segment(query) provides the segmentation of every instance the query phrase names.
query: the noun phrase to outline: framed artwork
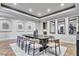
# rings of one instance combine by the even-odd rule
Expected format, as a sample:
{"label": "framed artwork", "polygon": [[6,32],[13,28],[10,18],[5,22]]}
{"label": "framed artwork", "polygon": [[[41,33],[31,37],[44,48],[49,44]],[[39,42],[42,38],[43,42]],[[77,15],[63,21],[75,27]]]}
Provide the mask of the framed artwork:
{"label": "framed artwork", "polygon": [[73,17],[75,18],[69,18],[69,34],[76,34],[77,32],[77,28],[78,22],[77,17]]}
{"label": "framed artwork", "polygon": [[31,22],[27,22],[25,25],[27,33],[28,32],[33,32],[35,28],[35,23]]}
{"label": "framed artwork", "polygon": [[58,34],[65,34],[65,19],[58,19]]}
{"label": "framed artwork", "polygon": [[29,24],[28,29],[31,30],[31,26]]}
{"label": "framed artwork", "polygon": [[51,21],[50,22],[50,32],[51,34],[55,34],[55,20]]}
{"label": "framed artwork", "polygon": [[28,32],[31,32],[32,31],[32,27],[33,26],[29,25],[27,27]]}
{"label": "framed artwork", "polygon": [[7,29],[5,30],[9,29],[9,24],[7,23],[3,23],[2,25],[2,29]]}
{"label": "framed artwork", "polygon": [[23,23],[17,23],[17,31],[20,32],[24,31],[24,27]]}
{"label": "framed artwork", "polygon": [[4,20],[2,21],[1,19],[0,23],[1,27],[0,25],[0,31],[4,31],[7,32],[11,31],[11,27],[12,27],[10,22],[6,20]]}

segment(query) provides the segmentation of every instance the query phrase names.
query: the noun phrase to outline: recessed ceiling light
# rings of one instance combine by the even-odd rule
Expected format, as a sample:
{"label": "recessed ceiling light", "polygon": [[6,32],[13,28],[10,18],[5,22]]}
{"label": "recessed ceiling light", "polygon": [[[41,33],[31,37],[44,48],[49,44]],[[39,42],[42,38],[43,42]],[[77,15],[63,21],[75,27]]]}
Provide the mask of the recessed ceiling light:
{"label": "recessed ceiling light", "polygon": [[64,6],[64,3],[61,3],[61,6]]}
{"label": "recessed ceiling light", "polygon": [[51,10],[52,9],[47,9],[47,12],[50,12]]}
{"label": "recessed ceiling light", "polygon": [[32,12],[33,10],[30,8],[28,11]]}
{"label": "recessed ceiling light", "polygon": [[41,13],[38,13],[39,16],[41,16]]}
{"label": "recessed ceiling light", "polygon": [[17,3],[12,3],[15,5],[17,5]]}

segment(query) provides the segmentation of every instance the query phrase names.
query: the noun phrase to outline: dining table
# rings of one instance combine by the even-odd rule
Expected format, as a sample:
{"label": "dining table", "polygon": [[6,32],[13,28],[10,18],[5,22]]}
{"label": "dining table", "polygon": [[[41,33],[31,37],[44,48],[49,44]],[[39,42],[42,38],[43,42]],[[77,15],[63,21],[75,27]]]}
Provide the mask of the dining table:
{"label": "dining table", "polygon": [[[48,46],[47,46],[49,38],[52,38],[50,39],[56,43],[55,40],[60,40],[58,39],[52,39],[53,36],[47,35],[43,36],[45,35],[39,35],[35,36],[32,34],[23,34],[23,36],[33,39],[37,39],[35,40],[39,39],[40,42],[38,43],[42,45],[42,46],[39,50],[41,51],[39,52],[44,51],[45,54],[46,52],[47,47],[48,49]],[[57,57],[57,52],[55,47],[55,54]]]}

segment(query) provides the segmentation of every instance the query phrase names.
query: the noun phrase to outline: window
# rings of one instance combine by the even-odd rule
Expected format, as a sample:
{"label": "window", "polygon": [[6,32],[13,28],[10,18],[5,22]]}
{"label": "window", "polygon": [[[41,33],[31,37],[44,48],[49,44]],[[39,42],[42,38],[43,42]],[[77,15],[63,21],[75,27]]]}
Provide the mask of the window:
{"label": "window", "polygon": [[58,19],[58,34],[65,34],[65,19]]}
{"label": "window", "polygon": [[77,18],[70,18],[69,21],[69,34],[76,34],[77,30],[77,25],[78,23]]}
{"label": "window", "polygon": [[51,34],[55,34],[55,20],[51,21],[50,22],[50,32]]}
{"label": "window", "polygon": [[45,22],[43,22],[43,29],[46,29],[47,27],[47,23]]}

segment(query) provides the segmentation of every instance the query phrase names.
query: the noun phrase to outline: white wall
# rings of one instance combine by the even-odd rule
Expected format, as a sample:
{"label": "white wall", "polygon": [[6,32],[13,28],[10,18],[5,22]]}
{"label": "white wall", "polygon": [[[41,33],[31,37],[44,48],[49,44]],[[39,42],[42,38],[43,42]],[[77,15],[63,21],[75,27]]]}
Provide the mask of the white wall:
{"label": "white wall", "polygon": [[[11,28],[10,31],[5,31],[7,32],[1,31],[1,28],[0,31],[0,40],[5,40],[12,39],[16,39],[17,34],[18,35],[27,34],[33,34],[34,29],[37,28],[38,30],[38,34],[42,34],[40,26],[41,26],[41,23],[39,22],[33,21],[21,20],[8,19],[0,19],[0,29],[1,27],[1,23],[2,21],[9,22],[10,28]],[[24,26],[24,30],[20,32],[17,31],[17,23],[22,23]],[[29,24],[31,27],[32,25],[32,30],[30,32],[28,29]]]}
{"label": "white wall", "polygon": [[[69,21],[68,23],[69,18],[67,17],[65,17],[65,34],[58,34],[57,31],[57,25],[58,23],[56,18],[55,21],[55,26],[56,24],[55,30],[56,28],[55,34],[50,34],[49,29],[50,31],[50,23],[51,22],[47,21],[48,25],[48,27],[47,31],[48,35],[52,35],[56,37],[54,38],[60,39],[66,42],[72,43],[76,43],[76,35],[69,35],[68,30],[68,25]],[[77,25],[77,32],[78,30],[78,23]]]}
{"label": "white wall", "polygon": [[[17,34],[18,35],[27,34],[32,34],[34,30],[34,28],[37,28],[38,30],[38,34],[43,34],[43,31],[42,22],[31,21],[25,20],[20,20],[8,19],[9,20],[5,19],[5,21],[9,21],[9,22],[11,26],[11,31],[10,32],[6,32],[0,31],[0,40],[14,39],[16,39]],[[57,31],[57,23],[58,25],[57,20],[56,18],[55,20],[56,24],[55,22],[56,28],[55,26],[56,31],[55,34],[51,34],[49,33],[50,27],[49,29],[50,25],[48,20],[47,27],[47,31],[48,35],[52,35],[56,37],[54,38],[62,39],[63,41],[72,42],[70,43],[75,43],[76,39],[76,35],[69,35],[68,32],[68,17],[65,17],[65,26],[66,24],[65,28],[66,26],[65,30],[66,30],[65,34],[58,34]],[[22,32],[17,32],[16,26],[17,22],[20,22],[24,24],[24,31]],[[32,31],[28,31],[28,27],[27,29],[28,25],[31,25],[32,27]],[[0,22],[2,22],[3,20],[4,19],[1,20],[0,18]],[[1,23],[0,23],[0,27],[1,27]]]}

